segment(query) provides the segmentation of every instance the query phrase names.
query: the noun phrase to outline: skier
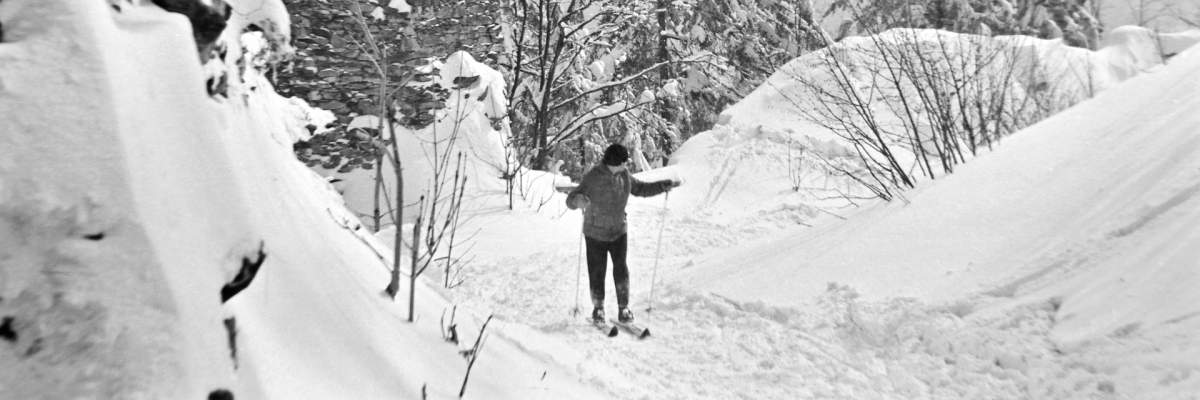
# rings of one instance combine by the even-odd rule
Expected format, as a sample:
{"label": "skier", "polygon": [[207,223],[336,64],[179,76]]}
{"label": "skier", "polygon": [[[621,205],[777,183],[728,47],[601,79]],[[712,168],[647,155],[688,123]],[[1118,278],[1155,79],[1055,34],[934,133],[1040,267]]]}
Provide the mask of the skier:
{"label": "skier", "polygon": [[618,302],[618,320],[623,323],[633,322],[632,312],[628,309],[629,295],[628,269],[626,263],[627,240],[625,207],[630,195],[648,197],[666,192],[679,185],[679,181],[669,180],[654,182],[643,182],[633,177],[626,167],[629,160],[628,150],[622,144],[613,144],[606,149],[601,164],[596,165],[583,176],[578,186],[570,192],[566,200],[567,207],[571,209],[582,209],[584,214],[583,233],[585,237],[590,289],[594,307],[592,315],[593,322],[601,323],[605,321],[604,311],[605,279],[608,255],[612,257],[614,286]]}

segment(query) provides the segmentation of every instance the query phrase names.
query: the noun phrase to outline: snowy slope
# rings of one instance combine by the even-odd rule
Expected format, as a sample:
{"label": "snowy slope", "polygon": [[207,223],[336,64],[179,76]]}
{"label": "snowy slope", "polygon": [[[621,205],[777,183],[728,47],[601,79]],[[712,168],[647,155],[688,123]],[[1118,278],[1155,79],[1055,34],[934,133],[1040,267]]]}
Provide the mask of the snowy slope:
{"label": "snowy slope", "polygon": [[[580,263],[577,213],[566,213],[556,221],[500,214],[482,228],[503,243],[479,258],[466,283],[451,294],[462,304],[515,316],[533,327],[527,342],[546,335],[567,338],[588,357],[565,360],[617,398],[881,398],[885,399],[1040,398],[1193,398],[1200,385],[1193,361],[1196,343],[1186,290],[1194,265],[1182,261],[1173,276],[1186,277],[1163,298],[1130,291],[1132,302],[1110,295],[1119,279],[1134,279],[1125,268],[1093,275],[1074,268],[1076,254],[1112,244],[1089,241],[1089,228],[1103,236],[1123,224],[1091,219],[1091,212],[1132,219],[1136,211],[1121,213],[1122,203],[1169,204],[1152,198],[1172,195],[1169,184],[1146,178],[1142,185],[1104,190],[1127,198],[1096,204],[1100,182],[1123,174],[1133,166],[1187,172],[1195,167],[1164,163],[1162,147],[1178,146],[1180,137],[1151,139],[1156,127],[1185,127],[1190,120],[1176,116],[1196,107],[1183,95],[1191,86],[1163,88],[1188,79],[1159,70],[1142,40],[1090,54],[1066,48],[1117,82],[1143,72],[1158,71],[1110,89],[1111,93],[1004,141],[997,152],[972,161],[954,175],[928,183],[908,195],[911,203],[880,204],[851,198],[864,207],[851,207],[838,191],[848,185],[817,175],[790,176],[789,170],[806,162],[797,151],[800,143],[832,153],[843,147],[833,138],[791,121],[757,93],[729,111],[732,122],[689,140],[672,158],[671,166],[647,175],[680,175],[686,183],[667,198],[630,199],[630,256],[634,309],[656,332],[652,341],[609,341],[574,323],[567,313],[576,303]],[[1156,328],[1121,316],[1124,306],[1169,318]],[[1048,41],[1041,52],[1052,58],[1062,47]],[[1052,273],[1036,274],[1060,260],[1070,261]],[[1186,241],[1162,244],[1169,249],[1188,249]],[[1099,327],[1076,328],[1084,321],[1094,321]],[[1085,271],[1103,271],[1081,262]],[[1101,303],[1083,296],[1114,300]]]}
{"label": "snowy slope", "polygon": [[1200,215],[1200,137],[1195,134],[1200,108],[1200,51],[1192,50],[1174,57],[1166,67],[1132,79],[1006,140],[995,152],[978,158],[950,176],[924,185],[908,197],[909,201],[871,205],[845,221],[824,221],[813,228],[798,228],[710,259],[692,269],[683,279],[689,285],[744,301],[761,300],[777,304],[817,303],[835,281],[853,288],[862,302],[883,302],[902,297],[960,308],[962,312],[993,303],[995,309],[1048,302],[1053,312],[1047,337],[1057,350],[1099,359],[1117,378],[1117,386],[1139,398],[1182,398],[1200,388],[1194,380],[1184,387],[1166,388],[1181,376],[1148,372],[1170,367],[1194,368],[1198,354],[1200,262],[1200,232],[1196,228]]}
{"label": "snowy slope", "polygon": [[[443,398],[457,397],[467,366],[459,351],[473,342],[482,319],[468,313],[457,318],[464,345],[445,343],[439,319],[453,305],[423,283],[418,286],[417,323],[404,322],[408,304],[381,296],[388,272],[374,250],[382,247],[369,235],[352,231],[357,223],[330,186],[296,160],[290,151],[298,116],[306,115],[302,105],[280,99],[253,69],[248,72],[243,92],[235,72],[232,98],[217,103],[208,97],[187,20],[149,5],[122,4],[119,12],[101,1],[6,1],[0,4],[6,42],[0,45],[0,133],[0,312],[5,318],[0,354],[0,387],[12,398],[201,398],[218,389],[227,389],[240,398]],[[482,398],[599,398],[550,359],[522,350],[503,335],[508,322],[500,318],[489,325],[489,338],[472,373],[467,395]],[[249,288],[222,305],[219,291],[244,263],[255,261],[260,245],[267,258]],[[231,341],[226,325],[236,320],[236,338]]]}
{"label": "snowy slope", "polygon": [[[871,211],[846,206],[852,202],[862,203],[859,194],[845,188],[856,186],[816,171],[814,158],[802,152],[806,149],[832,155],[852,152],[843,140],[829,131],[802,121],[791,107],[797,106],[781,96],[803,92],[803,86],[793,81],[795,73],[788,71],[806,64],[802,56],[791,63],[743,101],[724,112],[729,122],[689,140],[672,156],[672,164],[691,184],[679,189],[671,201],[673,206],[696,214],[696,218],[685,218],[680,222],[689,223],[697,219],[727,228],[714,231],[708,243],[692,246],[693,250],[717,243],[729,243],[764,235],[762,225],[768,221],[786,221],[791,225],[818,225],[818,229],[840,230],[841,234],[804,236],[806,243],[798,248],[826,251],[831,244],[869,224],[878,224],[874,217],[864,217],[848,224],[814,224],[811,220],[819,215],[841,217]],[[1107,47],[1095,52],[1066,47],[1058,41],[1026,40],[1015,43],[1032,49],[1026,52],[1039,57],[1039,64],[1067,66],[1088,66],[1100,89],[1160,66],[1159,47],[1146,29],[1127,27],[1118,29],[1106,36]],[[802,285],[813,290],[823,287],[824,281],[806,281],[801,277],[783,276],[770,283],[784,287]],[[744,271],[758,268],[727,265],[704,277],[708,281],[722,280],[732,271]],[[1177,35],[1167,50],[1176,51],[1189,43],[1185,35]],[[777,262],[786,263],[794,256],[785,249],[769,249],[762,253],[782,252]],[[733,281],[745,281],[749,287],[759,280],[738,277],[721,285],[737,285]],[[913,248],[897,251],[920,254],[929,250]],[[888,235],[902,235],[906,226],[896,228]],[[873,41],[862,39],[858,45],[871,45]],[[722,264],[728,260],[714,260],[708,264]],[[910,295],[924,289],[914,286]],[[878,273],[886,274],[895,269],[887,268]],[[772,248],[772,243],[764,243],[761,247]],[[868,257],[849,250],[856,257]],[[847,271],[844,276],[858,274]]]}
{"label": "snowy slope", "polygon": [[[839,139],[834,132],[816,127],[802,117],[798,107],[807,107],[806,98],[814,95],[802,79],[832,90],[835,80],[821,58],[831,50],[849,68],[855,70],[850,79],[864,88],[888,84],[873,81],[871,75],[856,70],[888,70],[886,65],[898,62],[881,59],[880,53],[884,47],[891,52],[912,52],[918,45],[925,51],[953,54],[968,50],[995,57],[994,66],[1013,66],[1018,72],[1012,84],[1027,88],[1040,82],[1029,74],[1043,73],[1065,96],[1077,96],[1087,84],[1094,84],[1100,91],[1126,78],[1104,70],[1115,61],[1122,64],[1150,65],[1160,59],[1142,60],[1143,52],[1123,53],[1118,57],[1108,57],[1104,54],[1067,46],[1060,40],[1042,40],[1025,36],[1003,36],[988,38],[936,30],[914,29],[893,29],[871,37],[850,37],[832,46],[830,50],[822,50],[797,57],[778,69],[766,82],[745,98],[722,112],[723,120],[730,124],[751,127],[757,126],[774,131],[792,130],[805,133],[796,140],[835,141]],[[884,124],[899,123],[894,114],[879,104],[877,114]],[[1141,50],[1145,42],[1131,39],[1129,45]],[[945,60],[949,55],[936,53],[930,56]]]}
{"label": "snowy slope", "polygon": [[[802,56],[785,66],[766,83],[742,101],[723,112],[726,123],[690,139],[671,156],[671,167],[689,183],[672,194],[668,208],[688,211],[689,215],[678,223],[713,228],[711,238],[673,244],[693,251],[759,237],[777,227],[810,224],[816,216],[833,214],[844,216],[860,211],[851,204],[864,202],[870,193],[854,191],[858,187],[846,177],[833,177],[821,172],[823,165],[811,152],[819,152],[827,156],[853,156],[854,150],[841,138],[829,131],[804,120],[794,109],[797,105],[784,97],[802,94],[805,86],[795,82],[795,74],[811,61]],[[1086,72],[1057,72],[1062,76],[1072,78],[1060,83],[1066,91],[1083,91],[1085,85],[1094,84],[1101,90],[1161,64],[1157,46],[1147,30],[1129,27],[1116,30],[1105,37],[1109,46],[1095,52],[1065,46],[1060,41],[1008,38],[995,39],[1022,48],[1022,53],[1037,59],[1036,63],[1065,69],[1082,68],[1093,74],[1091,83],[1079,80]],[[939,39],[928,31],[918,31],[920,39],[955,41],[954,37]],[[661,201],[646,203],[634,201],[634,206],[661,207]],[[1189,43],[1184,35],[1178,35],[1176,48]],[[854,46],[873,46],[872,40],[860,39]],[[894,32],[886,40],[910,40]]]}
{"label": "snowy slope", "polygon": [[[729,398],[1193,398],[1200,390],[1196,359],[1195,251],[1197,141],[1183,129],[1195,125],[1196,51],[1008,140],[997,150],[912,193],[910,203],[848,207],[837,191],[846,185],[811,175],[789,177],[788,160],[805,163],[792,144],[841,146],[801,126],[754,124],[784,119],[765,108],[742,108],[733,123],[690,140],[671,167],[641,175],[648,179],[679,176],[687,183],[667,196],[630,201],[630,258],[635,312],[655,333],[650,339],[605,338],[572,314],[580,284],[579,212],[566,212],[552,174],[529,174],[512,212],[495,176],[479,188],[464,229],[479,232],[463,285],[449,290],[419,284],[416,323],[404,322],[408,304],[380,297],[388,271],[377,254],[387,248],[364,231],[331,186],[296,161],[289,148],[316,111],[274,95],[265,79],[252,70],[232,83],[232,99],[214,102],[205,95],[186,21],[147,5],[114,12],[103,3],[74,0],[4,0],[0,6],[6,41],[0,50],[0,317],[11,317],[0,330],[0,388],[13,398],[194,398],[223,387],[244,398],[455,398],[467,366],[457,352],[472,343],[484,317],[495,314],[466,398],[724,399]],[[261,245],[268,258],[250,287],[223,305],[216,292]],[[456,305],[462,346],[443,342],[440,318]],[[225,318],[236,318],[236,364],[224,325]],[[495,134],[476,119],[473,134]]]}
{"label": "snowy slope", "polygon": [[[834,152],[842,145],[772,109],[768,100],[751,98],[730,111],[733,122],[688,140],[660,175],[681,175],[687,183],[664,197],[630,200],[630,258],[635,308],[657,333],[649,342],[610,341],[574,325],[566,314],[575,302],[579,253],[577,213],[564,214],[556,224],[527,218],[497,219],[483,232],[510,232],[511,238],[480,259],[468,282],[452,294],[462,303],[519,317],[542,334],[566,338],[591,356],[569,360],[620,398],[948,398],[1193,398],[1200,384],[1193,361],[1196,344],[1185,283],[1165,297],[1129,293],[1146,301],[1097,302],[1080,297],[1090,284],[1100,289],[1089,295],[1104,299],[1113,286],[1069,267],[1039,276],[1036,272],[1083,250],[1112,243],[1088,243],[1088,229],[1110,232],[1121,224],[1086,219],[1087,205],[1119,211],[1121,203],[1093,204],[1098,182],[1136,165],[1189,171],[1163,162],[1161,146],[1173,146],[1168,138],[1148,139],[1147,118],[1165,127],[1187,126],[1174,116],[1194,106],[1182,97],[1153,97],[1184,77],[1161,78],[1155,59],[1137,42],[1091,54],[1077,53],[1103,72],[1107,64],[1115,82],[1142,72],[1157,72],[1114,87],[1113,93],[1004,141],[997,153],[982,156],[951,176],[927,184],[909,194],[910,204],[880,204],[852,199],[866,207],[850,207],[837,191],[847,185],[814,175],[800,176],[801,190],[793,191],[788,162],[804,164],[796,143]],[[1157,203],[1150,197],[1169,197],[1169,186],[1147,178],[1144,188],[1127,187],[1125,201]],[[1127,306],[1163,315],[1170,322],[1145,330],[1132,319],[1109,321]],[[1136,131],[1120,146],[1096,147],[1098,133],[1090,127],[1108,132]],[[1146,108],[1132,108],[1120,99],[1137,98]],[[608,364],[620,371],[615,377],[595,368]],[[661,254],[656,244],[665,205]],[[1125,269],[1102,276],[1132,279]],[[1094,321],[1100,328],[1071,328],[1084,321]],[[1122,153],[1150,141],[1144,152]],[[1051,43],[1043,51],[1051,57],[1058,47]],[[1189,241],[1180,241],[1174,248],[1187,250]],[[550,296],[527,295],[549,288]],[[1051,183],[1029,183],[1031,176]]]}
{"label": "snowy slope", "polygon": [[[798,229],[787,239],[798,246],[746,252],[767,263],[752,263],[766,275],[775,272],[772,267],[790,263],[789,270],[804,271],[815,265],[833,275],[818,274],[838,282],[864,281],[860,291],[871,297],[911,296],[938,301],[998,287],[1008,277],[1035,273],[1073,256],[1059,253],[1109,236],[1124,237],[1120,225],[1141,221],[1136,216],[1182,192],[1173,205],[1186,198],[1190,163],[1188,124],[1192,122],[1188,72],[1189,53],[1155,74],[1143,75],[1011,138],[993,154],[981,158],[954,175],[929,184],[909,197],[910,203],[897,202],[872,206],[850,221],[808,229]],[[789,289],[810,288],[784,296],[789,290],[766,291],[772,300],[793,301],[824,289],[825,279],[801,284],[773,283]],[[739,269],[737,276],[743,282],[764,283],[770,280],[756,279]],[[813,280],[805,273],[780,273],[782,279]],[[725,275],[715,271],[702,280],[716,281]],[[717,285],[731,287],[738,285],[728,281]],[[1110,247],[1098,242],[1087,246]],[[764,296],[761,286],[754,296]]]}
{"label": "snowy slope", "polygon": [[[242,389],[232,378],[217,291],[257,234],[245,218],[247,210],[238,193],[225,190],[234,175],[225,154],[193,151],[219,147],[215,137],[203,135],[162,135],[187,125],[189,133],[216,128],[215,122],[203,116],[215,107],[190,100],[204,95],[201,85],[174,86],[149,70],[196,59],[187,21],[160,11],[147,11],[136,19],[114,13],[103,2],[7,1],[0,5],[6,40],[0,47],[3,88],[0,157],[0,199],[3,203],[0,234],[0,305],[14,335],[0,355],[6,396],[68,398],[92,396],[162,398],[202,396],[217,388]],[[180,100],[196,108],[148,109],[123,102],[127,99],[153,99],[158,105]],[[199,68],[178,70],[177,79],[199,82]],[[154,58],[127,57],[156,47]],[[154,165],[157,169],[132,169],[133,165]]]}

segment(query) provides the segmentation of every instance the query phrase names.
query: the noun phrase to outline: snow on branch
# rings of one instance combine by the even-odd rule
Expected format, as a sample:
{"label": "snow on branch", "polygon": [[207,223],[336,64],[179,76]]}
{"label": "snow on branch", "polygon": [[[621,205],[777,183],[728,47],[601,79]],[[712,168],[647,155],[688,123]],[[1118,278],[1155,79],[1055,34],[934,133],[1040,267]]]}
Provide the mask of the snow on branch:
{"label": "snow on branch", "polygon": [[636,104],[629,106],[623,101],[612,104],[607,107],[597,106],[585,113],[581,114],[575,118],[561,131],[548,141],[549,145],[555,145],[571,137],[577,132],[589,123],[603,120],[621,115],[642,107],[648,104],[652,104],[654,100],[644,101],[639,100]]}
{"label": "snow on branch", "polygon": [[614,87],[621,86],[640,78],[651,72],[668,65],[681,64],[690,64],[704,61],[713,54],[705,52],[677,61],[666,61],[657,63],[632,75],[626,77],[619,80],[603,84],[584,91],[558,103],[551,106],[549,110],[556,110],[571,104],[594,93]]}

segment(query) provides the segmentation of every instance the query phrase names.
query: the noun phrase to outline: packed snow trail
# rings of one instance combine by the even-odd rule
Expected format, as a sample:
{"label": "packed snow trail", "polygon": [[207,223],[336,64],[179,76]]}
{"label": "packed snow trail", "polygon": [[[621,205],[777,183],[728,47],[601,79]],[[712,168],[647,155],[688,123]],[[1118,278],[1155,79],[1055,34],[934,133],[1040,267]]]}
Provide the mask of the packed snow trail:
{"label": "packed snow trail", "polygon": [[[1188,328],[1199,320],[1185,314],[1166,323],[1178,328],[1148,331],[1131,324],[1074,348],[1062,348],[1053,333],[1082,320],[1065,310],[1094,303],[1071,303],[1052,295],[1010,297],[970,292],[985,280],[963,280],[964,273],[928,274],[942,260],[912,250],[911,265],[899,265],[888,257],[875,257],[860,263],[867,271],[853,276],[874,286],[847,281],[835,271],[785,269],[820,256],[839,242],[854,240],[888,213],[930,207],[900,201],[880,208],[838,191],[847,185],[820,174],[800,176],[788,170],[806,161],[791,149],[799,140],[812,147],[837,147],[781,126],[745,126],[734,123],[691,138],[673,157],[672,167],[689,183],[672,191],[661,258],[654,260],[663,198],[629,200],[629,258],[634,307],[640,321],[654,329],[654,337],[640,341],[625,335],[611,340],[598,334],[583,320],[591,305],[586,297],[579,300],[584,315],[571,316],[580,269],[579,213],[560,210],[561,197],[524,199],[532,212],[495,213],[473,220],[483,229],[476,263],[466,270],[466,283],[448,292],[458,304],[482,314],[493,312],[507,324],[497,331],[531,353],[565,369],[546,373],[580,375],[615,399],[826,398],[857,399],[1015,399],[1104,399],[1133,395],[1137,398],[1190,399],[1200,392],[1200,365],[1185,360],[1200,347]],[[1117,236],[1136,236],[1155,226],[1153,221],[1187,208],[1196,196],[1186,183],[1167,195],[1157,197],[1136,219],[1111,222]],[[707,268],[708,282],[745,288],[735,300],[689,288],[660,286]],[[912,192],[913,197],[938,191],[938,185],[952,185],[1005,155],[987,154],[955,174]],[[1083,145],[1041,148],[1033,158],[1056,160],[1068,149],[1117,156],[1123,147]],[[958,292],[909,299],[880,289],[910,289],[959,281]],[[901,245],[904,232],[883,236],[850,250],[869,254],[869,246],[900,247],[901,252],[926,247]],[[1022,196],[1029,209],[1043,207],[1036,194],[1071,183],[1035,185],[1005,179],[1033,194]],[[1060,241],[1053,235],[1028,238],[1018,233],[974,238],[1003,244],[1015,240]],[[1063,139],[1077,136],[1075,118],[1054,123],[1065,126],[1037,136]],[[962,220],[936,232],[953,236],[980,223],[965,212]],[[660,281],[652,312],[645,312],[654,262],[658,262]],[[789,239],[809,229],[830,234],[811,244]],[[939,210],[990,206],[990,201],[960,201]],[[750,121],[776,121],[770,110],[742,117]],[[1104,280],[1136,279],[1140,274],[1107,273]],[[762,299],[781,304],[810,304],[801,309],[768,306]],[[998,175],[1024,164],[1017,159],[997,170]],[[995,198],[1012,203],[1017,190]],[[1076,275],[1079,286],[1094,283],[1087,276]],[[933,213],[922,221],[944,221],[944,215]],[[999,152],[1025,139],[1009,138]],[[763,260],[767,251],[789,256]],[[975,185],[994,185],[997,180],[979,179]],[[1121,167],[1123,157],[1102,162]],[[1108,104],[1105,115],[1123,108]],[[1013,265],[1002,260],[992,262],[1001,268]],[[1162,315],[1186,306],[1159,309]],[[1149,304],[1143,296],[1129,305]],[[896,224],[902,231],[917,224]],[[845,207],[855,201],[866,207]],[[975,247],[956,246],[965,253]],[[897,285],[896,276],[910,279]],[[1062,279],[1049,275],[1034,279]]]}
{"label": "packed snow trail", "polygon": [[[661,288],[653,312],[646,311],[656,228],[661,210],[631,206],[630,225],[632,304],[639,322],[653,328],[654,336],[640,341],[623,332],[617,339],[598,335],[583,315],[572,317],[579,249],[569,244],[528,255],[485,260],[469,269],[466,282],[451,293],[463,308],[495,312],[499,319],[512,322],[503,333],[533,352],[562,364],[617,399],[716,399],[813,398],[857,399],[966,398],[1105,398],[1112,386],[1111,373],[1080,356],[1059,355],[1047,337],[1057,304],[1047,302],[973,312],[987,305],[964,302],[947,307],[931,306],[908,298],[875,303],[858,302],[853,288],[835,285],[817,299],[818,309],[805,311],[767,306],[760,302],[739,302],[675,287]],[[665,239],[675,243],[705,242],[708,236],[720,236],[712,226],[684,222],[688,217],[669,218]],[[665,247],[662,264],[676,267],[699,255],[693,246]],[[759,222],[757,229],[764,235],[778,229]],[[584,314],[590,311],[590,300],[580,299]],[[735,242],[755,237],[740,238],[733,233],[724,239]],[[1177,373],[1177,381],[1188,377]]]}
{"label": "packed snow trail", "polygon": [[[1176,328],[1146,331],[1133,324],[1067,349],[1053,336],[1065,326],[1102,319],[1073,317],[1069,309],[1103,310],[1104,302],[1071,302],[1046,293],[1017,297],[978,294],[989,281],[964,272],[966,261],[944,274],[935,268],[946,260],[939,246],[902,246],[908,235],[920,235],[912,221],[889,225],[883,216],[931,206],[904,202],[858,208],[838,208],[859,200],[838,190],[847,186],[826,177],[793,175],[789,169],[805,160],[792,154],[791,143],[836,150],[836,144],[781,125],[738,126],[737,122],[782,121],[777,112],[746,102],[735,122],[693,137],[672,157],[674,166],[689,184],[672,191],[661,258],[654,260],[662,198],[631,199],[629,209],[629,252],[633,305],[639,321],[654,328],[654,337],[640,341],[625,335],[614,340],[597,335],[581,316],[571,316],[579,270],[579,214],[569,212],[543,227],[519,216],[495,217],[486,255],[467,271],[466,282],[451,293],[457,303],[512,321],[502,333],[530,352],[560,365],[619,399],[833,398],[838,399],[1096,399],[1117,398],[1194,399],[1200,391],[1200,365],[1186,359],[1197,350],[1194,315],[1183,315],[1166,322]],[[1008,158],[992,171],[999,175],[1031,167],[1031,160],[1059,160],[1070,151],[1115,156],[1110,159],[1079,156],[1088,165],[1152,167],[1154,162],[1125,163],[1129,146],[1097,146],[1097,141],[1021,150],[1015,158],[1010,147],[1037,137],[1062,140],[1089,135],[1079,121],[1133,112],[1118,104],[1096,105],[1083,105],[1097,111],[1090,117],[1067,112],[1067,118],[1043,123],[1053,130],[1009,139],[998,151],[967,164],[960,172],[912,192],[913,199],[963,184],[971,173]],[[1025,230],[996,235],[962,235],[981,224],[974,214],[998,201],[1044,212],[1046,200],[1040,193],[1077,184],[1081,174],[1063,174],[1053,165],[1007,179],[974,179],[974,185],[998,187],[953,190],[958,196],[1005,191],[986,200],[960,201],[932,209],[958,211],[962,218],[923,236],[956,235],[1000,245],[1022,241],[1062,242],[1061,233],[1031,236]],[[1103,223],[1118,237],[1142,235],[1164,217],[1189,208],[1196,197],[1188,179],[1175,190],[1155,198],[1133,218]],[[860,269],[847,280],[845,269],[796,269],[800,263],[819,258],[837,245],[857,256],[881,248],[909,255],[906,265],[888,257],[857,258]],[[1071,278],[1081,287],[1103,282],[1102,289],[1148,277],[1151,272],[1190,265],[1181,261],[1106,272],[1100,281],[1078,273]],[[659,286],[653,312],[645,312],[654,262],[662,282],[681,282],[678,278],[707,269],[704,289]],[[918,298],[885,294],[950,283],[958,287]],[[1187,101],[1142,99],[1160,110],[1188,111]],[[1114,306],[1148,307],[1170,299],[1142,295]],[[715,284],[740,288],[736,301],[705,292]],[[1017,178],[1043,175],[1063,179],[1039,186]],[[998,273],[1022,266],[1008,259],[991,260]],[[792,240],[808,230],[826,234],[811,242]],[[1145,310],[1168,316],[1188,305]],[[946,222],[945,212],[926,215],[921,222]],[[1154,122],[1167,125],[1181,116],[1164,114]],[[762,299],[781,304],[809,304],[792,308],[767,305]],[[979,246],[952,246],[968,255]],[[883,232],[873,224],[893,227],[901,232]],[[1031,279],[1062,280],[1062,275],[1047,275]],[[1136,257],[1161,246],[1128,252]],[[943,194],[934,205],[959,198]],[[585,314],[591,306],[585,297],[579,300]],[[1154,73],[1177,77],[1181,72],[1165,70]],[[1151,151],[1137,156],[1152,158],[1165,152]],[[1133,133],[1139,119],[1126,117]],[[1076,208],[1087,200],[1074,200],[1065,205]],[[1195,276],[1177,272],[1183,283]],[[1090,177],[1104,182],[1113,173]],[[1185,250],[1177,241],[1166,249]],[[1172,92],[1161,88],[1140,95]],[[861,239],[874,228],[873,241]],[[1187,91],[1175,81],[1173,91]]]}

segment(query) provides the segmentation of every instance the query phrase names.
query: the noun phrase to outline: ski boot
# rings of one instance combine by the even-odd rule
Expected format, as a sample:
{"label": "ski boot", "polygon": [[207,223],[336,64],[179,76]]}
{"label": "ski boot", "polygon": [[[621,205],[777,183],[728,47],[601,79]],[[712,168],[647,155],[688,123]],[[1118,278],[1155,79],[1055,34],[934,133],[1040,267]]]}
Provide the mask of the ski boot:
{"label": "ski boot", "polygon": [[592,322],[597,324],[606,322],[604,309],[602,307],[598,307],[593,309],[591,320]]}
{"label": "ski boot", "polygon": [[618,314],[618,321],[622,323],[631,323],[634,321],[634,317],[631,311],[627,308],[620,308]]}

